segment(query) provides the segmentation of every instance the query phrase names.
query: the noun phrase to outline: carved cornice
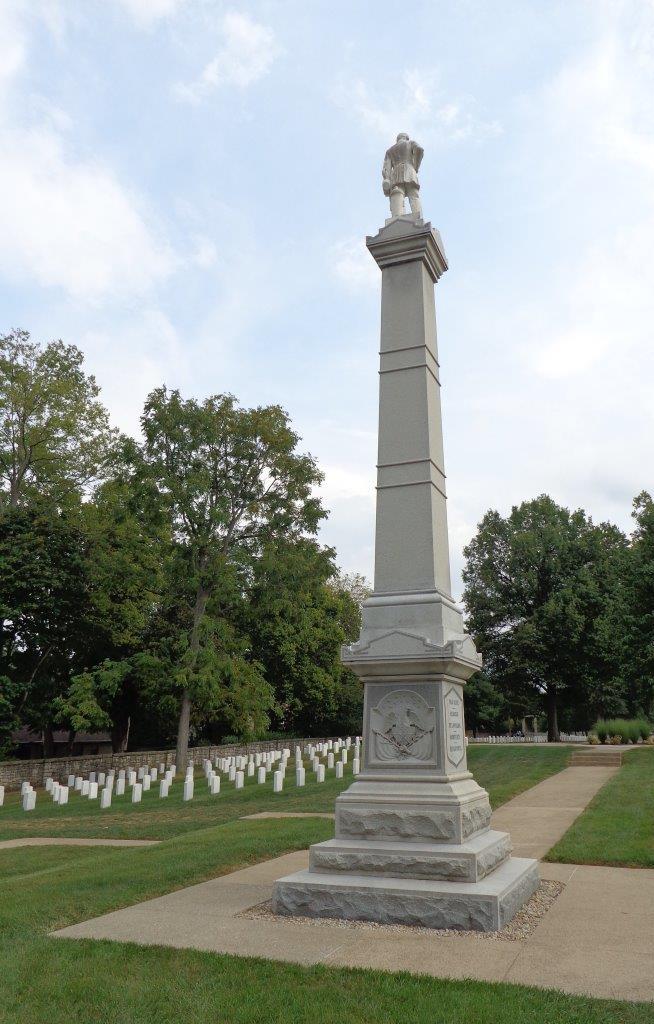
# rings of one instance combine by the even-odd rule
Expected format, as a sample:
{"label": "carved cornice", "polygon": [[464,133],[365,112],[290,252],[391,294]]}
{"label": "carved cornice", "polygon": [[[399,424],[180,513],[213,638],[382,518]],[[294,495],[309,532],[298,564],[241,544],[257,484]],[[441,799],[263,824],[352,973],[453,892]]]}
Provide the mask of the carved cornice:
{"label": "carved cornice", "polygon": [[435,283],[449,267],[448,266],[439,232],[428,223],[417,222],[407,218],[398,218],[391,221],[374,236],[368,236],[366,240],[367,247],[380,268],[421,260]]}

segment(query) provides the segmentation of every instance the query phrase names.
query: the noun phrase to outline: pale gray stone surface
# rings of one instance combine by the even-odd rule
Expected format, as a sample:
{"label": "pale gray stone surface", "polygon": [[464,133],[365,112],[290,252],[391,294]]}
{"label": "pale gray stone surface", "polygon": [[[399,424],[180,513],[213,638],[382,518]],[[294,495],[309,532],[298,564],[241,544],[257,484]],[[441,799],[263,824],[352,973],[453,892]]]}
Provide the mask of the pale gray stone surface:
{"label": "pale gray stone surface", "polygon": [[[482,664],[451,591],[434,286],[448,267],[440,234],[420,218],[417,172],[423,152],[406,137],[399,137],[384,159],[384,192],[390,196],[392,217],[366,245],[382,272],[378,464],[374,594],[363,604],[361,638],[342,650],[342,660],[364,683],[363,763],[354,783],[336,800],[336,839],[311,849],[310,870],[275,882],[274,902],[277,912],[307,916],[330,916],[443,928],[496,929],[504,925],[539,884],[536,861],[511,860],[509,837],[497,841],[489,830],[491,811],[487,793],[474,781],[466,763],[463,685]],[[412,214],[403,215],[404,195],[410,196]]]}
{"label": "pale gray stone surface", "polygon": [[273,912],[280,914],[376,921],[385,924],[402,924],[424,927],[487,931],[497,930],[510,920],[518,908],[539,886],[537,862],[520,858],[510,858],[482,881],[466,886],[459,882],[365,876],[349,874],[302,871],[279,880],[275,885],[273,899]]}
{"label": "pale gray stone surface", "polygon": [[407,878],[416,878],[478,882],[510,856],[511,844],[508,834],[490,830],[467,843],[453,847],[448,844],[436,844],[335,839],[312,846],[310,852],[310,871],[347,872],[354,874],[373,874]]}

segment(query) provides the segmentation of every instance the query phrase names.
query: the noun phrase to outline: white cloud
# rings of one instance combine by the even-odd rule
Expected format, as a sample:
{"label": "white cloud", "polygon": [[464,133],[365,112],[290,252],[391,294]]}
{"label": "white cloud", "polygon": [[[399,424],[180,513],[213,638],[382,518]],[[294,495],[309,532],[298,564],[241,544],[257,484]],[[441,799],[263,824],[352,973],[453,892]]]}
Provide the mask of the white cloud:
{"label": "white cloud", "polygon": [[274,61],[281,52],[272,29],[256,21],[246,14],[233,11],[225,14],[221,24],[221,45],[212,60],[206,65],[198,78],[190,83],[178,83],[174,91],[178,98],[194,102],[200,101],[205,95],[222,86],[232,86],[242,89],[249,87],[268,74]]}
{"label": "white cloud", "polygon": [[172,272],[176,261],[171,249],[149,226],[136,198],[124,188],[109,168],[91,160],[76,160],[68,153],[63,137],[49,126],[34,129],[6,129],[4,135],[4,154],[0,166],[0,271],[8,278],[19,282],[31,280],[43,286],[60,288],[74,298],[96,301],[105,296],[141,295]]}
{"label": "white cloud", "polygon": [[24,66],[26,54],[26,39],[22,24],[18,16],[16,4],[9,2],[0,5],[0,91],[4,88],[10,81]]}
{"label": "white cloud", "polygon": [[78,342],[85,354],[88,366],[102,386],[102,399],[111,410],[112,422],[125,432],[137,437],[140,431],[139,420],[147,393],[164,383],[187,391],[189,379],[188,346],[182,343],[173,324],[163,312],[155,308],[146,308],[141,312],[123,317],[119,316],[82,334]]}
{"label": "white cloud", "polygon": [[340,242],[331,247],[330,260],[332,272],[336,277],[348,290],[353,292],[378,290],[380,286],[380,275],[377,266],[360,238],[354,237]]}
{"label": "white cloud", "polygon": [[498,120],[488,120],[476,114],[474,101],[469,97],[449,98],[440,85],[438,74],[432,70],[407,69],[389,92],[380,96],[362,79],[340,80],[333,97],[339,106],[354,114],[364,127],[382,139],[390,139],[400,130],[421,136],[421,140],[436,143],[453,143],[470,139],[478,139],[497,134],[501,131]]}
{"label": "white cloud", "polygon": [[116,0],[137,25],[142,28],[150,28],[160,20],[173,16],[186,0]]}

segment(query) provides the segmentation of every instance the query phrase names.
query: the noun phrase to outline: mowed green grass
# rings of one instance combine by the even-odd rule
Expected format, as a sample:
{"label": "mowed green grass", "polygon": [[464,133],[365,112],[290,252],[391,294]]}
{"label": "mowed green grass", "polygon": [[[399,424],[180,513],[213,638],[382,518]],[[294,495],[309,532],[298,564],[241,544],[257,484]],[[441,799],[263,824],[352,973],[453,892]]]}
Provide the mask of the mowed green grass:
{"label": "mowed green grass", "polygon": [[[454,982],[385,972],[302,966],[193,951],[117,943],[49,938],[49,931],[126,906],[325,839],[334,832],[331,820],[301,819],[233,820],[183,833],[150,848],[25,848],[0,851],[0,1023],[5,1024],[173,1024],[201,1021],[229,1024],[500,1024],[651,1024],[652,1006],[573,997],[519,986],[466,981]],[[498,761],[507,761],[507,750],[496,754]],[[279,805],[270,792],[267,807]]]}
{"label": "mowed green grass", "polygon": [[[17,792],[7,793],[4,807],[0,807],[0,840],[29,836],[51,837],[165,839],[201,828],[233,820],[241,816],[267,810],[333,812],[335,797],[352,782],[351,765],[346,766],[344,780],[336,780],[333,771],[326,772],[326,782],[317,784],[314,774],[306,769],[306,787],[296,788],[292,758],[290,760],[283,793],[273,795],[271,774],[264,785],[258,785],[255,778],[246,778],[244,790],[236,791],[223,775],[220,795],[210,796],[201,772],[196,770],[195,795],[192,801],[184,803],[182,799],[183,783],[178,777],[167,799],[159,799],[157,781],[139,804],[132,804],[129,791],[122,797],[114,797],[111,809],[101,811],[98,800],[90,801],[71,791],[68,804],[62,807],[53,805],[48,794],[39,790],[35,811],[23,812]],[[497,806],[566,766],[571,749],[563,747],[473,746],[468,751],[468,763],[478,782],[489,791],[492,807]]]}
{"label": "mowed green grass", "polygon": [[627,752],[623,765],[616,775],[603,787],[563,837],[547,854],[547,861],[631,867],[654,867],[654,746]]}

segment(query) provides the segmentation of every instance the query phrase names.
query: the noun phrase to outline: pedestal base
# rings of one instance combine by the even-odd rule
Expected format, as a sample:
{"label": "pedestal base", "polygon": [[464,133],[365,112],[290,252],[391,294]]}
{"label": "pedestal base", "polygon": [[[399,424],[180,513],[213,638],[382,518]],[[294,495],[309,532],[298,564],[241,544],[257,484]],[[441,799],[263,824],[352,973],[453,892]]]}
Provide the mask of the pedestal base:
{"label": "pedestal base", "polygon": [[512,919],[517,911],[539,886],[538,861],[512,857],[482,880],[475,883],[436,881],[423,879],[370,876],[337,872],[302,871],[278,880],[275,884],[273,895],[273,910],[283,915],[370,921],[391,925],[398,924],[430,928],[487,931],[499,930]]}
{"label": "pedestal base", "polygon": [[508,859],[512,849],[509,834],[489,829],[460,845],[444,843],[373,841],[337,838],[312,846],[310,850],[310,870],[329,873],[340,872],[356,875],[368,875],[448,881],[478,882]]}

